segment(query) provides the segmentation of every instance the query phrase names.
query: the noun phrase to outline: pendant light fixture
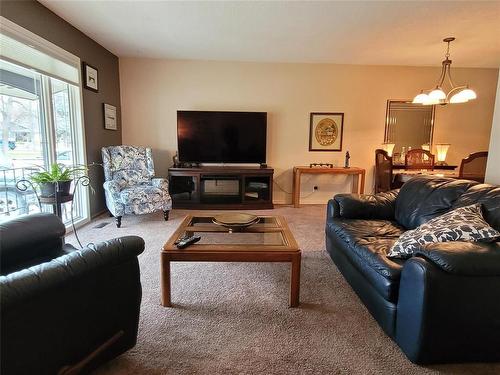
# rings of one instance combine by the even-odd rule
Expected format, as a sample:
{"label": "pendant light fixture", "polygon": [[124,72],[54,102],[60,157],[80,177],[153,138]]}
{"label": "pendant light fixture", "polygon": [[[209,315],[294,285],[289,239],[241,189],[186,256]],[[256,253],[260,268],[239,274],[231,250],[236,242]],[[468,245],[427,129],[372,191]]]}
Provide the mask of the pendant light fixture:
{"label": "pendant light fixture", "polygon": [[[464,103],[477,98],[477,94],[467,85],[463,85],[459,86],[455,85],[451,77],[451,66],[452,60],[449,59],[450,53],[450,43],[456,39],[453,37],[449,37],[442,40],[447,44],[447,50],[445,56],[445,60],[442,61],[442,67],[441,74],[435,87],[435,88],[428,90],[423,90],[413,99],[413,103],[426,105]],[[446,93],[444,90],[445,78],[451,89]]]}

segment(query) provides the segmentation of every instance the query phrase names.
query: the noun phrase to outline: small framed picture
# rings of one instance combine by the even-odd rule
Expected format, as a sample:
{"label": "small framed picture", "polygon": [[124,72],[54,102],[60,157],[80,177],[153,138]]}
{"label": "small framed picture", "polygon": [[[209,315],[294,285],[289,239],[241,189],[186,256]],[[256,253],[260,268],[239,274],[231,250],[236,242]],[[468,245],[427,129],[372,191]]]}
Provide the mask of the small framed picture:
{"label": "small framed picture", "polygon": [[115,106],[108,104],[104,103],[103,108],[104,106],[104,125],[105,129],[110,130],[117,130],[117,111]]}
{"label": "small framed picture", "polygon": [[83,65],[83,79],[84,87],[89,90],[96,92],[98,92],[98,72],[97,68],[94,67],[84,62],[83,61],[82,67]]}
{"label": "small framed picture", "polygon": [[310,151],[341,151],[342,149],[343,125],[344,113],[314,112],[310,114],[309,150]]}

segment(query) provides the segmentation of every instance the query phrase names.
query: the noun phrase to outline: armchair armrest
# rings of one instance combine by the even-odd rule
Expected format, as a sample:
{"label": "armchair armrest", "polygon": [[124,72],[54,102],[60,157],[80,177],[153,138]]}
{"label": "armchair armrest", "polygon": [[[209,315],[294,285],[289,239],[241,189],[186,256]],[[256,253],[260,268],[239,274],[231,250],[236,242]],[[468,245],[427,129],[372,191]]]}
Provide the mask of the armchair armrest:
{"label": "armchair armrest", "polygon": [[154,187],[157,187],[168,192],[169,188],[169,184],[168,179],[159,177],[153,177],[152,180],[151,180]]}
{"label": "armchair armrest", "polygon": [[61,220],[55,215],[47,213],[40,213],[36,214],[24,216],[0,224],[0,260],[1,274],[5,274],[7,270],[15,268],[34,259],[43,258],[47,259],[61,251],[63,245],[65,232],[65,227]]}
{"label": "armchair armrest", "polygon": [[57,374],[64,367],[83,361],[98,348],[102,348],[110,338],[120,336],[105,351],[86,365],[83,372],[87,373],[102,361],[115,356],[134,346],[136,341],[140,309],[141,293],[140,273],[137,255],[144,250],[144,242],[140,237],[130,236],[115,239],[64,255],[45,263],[0,277],[0,302],[2,309],[0,320],[2,371],[6,373],[32,374],[37,373]]}
{"label": "armchair armrest", "polygon": [[454,241],[450,242],[434,243],[426,246],[416,251],[416,255],[424,258],[441,269],[451,274],[470,276],[500,276],[500,242],[493,243],[469,242]]}
{"label": "armchair armrest", "polygon": [[120,217],[124,214],[125,210],[125,205],[124,205],[120,196],[120,193],[122,189],[121,185],[117,181],[111,180],[107,180],[109,181],[104,182],[103,187],[105,191],[106,204],[111,214],[116,217]]}
{"label": "armchair armrest", "polygon": [[327,214],[329,218],[336,217],[340,217],[350,219],[373,219],[394,220],[395,201],[399,190],[393,190],[393,191],[381,193],[373,195],[341,194],[335,195],[333,199],[329,201],[328,206]]}
{"label": "armchair armrest", "polygon": [[117,194],[121,191],[121,187],[118,182],[117,182],[113,180],[109,180],[109,181],[104,182],[103,187],[106,191],[112,194],[112,195]]}

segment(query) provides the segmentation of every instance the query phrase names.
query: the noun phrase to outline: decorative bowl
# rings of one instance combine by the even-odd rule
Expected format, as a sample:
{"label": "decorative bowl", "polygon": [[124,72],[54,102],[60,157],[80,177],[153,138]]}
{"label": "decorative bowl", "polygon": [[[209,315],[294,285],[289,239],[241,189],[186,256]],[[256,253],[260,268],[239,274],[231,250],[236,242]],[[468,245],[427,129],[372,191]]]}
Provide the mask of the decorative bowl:
{"label": "decorative bowl", "polygon": [[258,216],[242,213],[229,213],[225,214],[215,215],[212,220],[214,224],[222,226],[228,228],[230,232],[237,231],[250,226],[256,223],[260,220]]}

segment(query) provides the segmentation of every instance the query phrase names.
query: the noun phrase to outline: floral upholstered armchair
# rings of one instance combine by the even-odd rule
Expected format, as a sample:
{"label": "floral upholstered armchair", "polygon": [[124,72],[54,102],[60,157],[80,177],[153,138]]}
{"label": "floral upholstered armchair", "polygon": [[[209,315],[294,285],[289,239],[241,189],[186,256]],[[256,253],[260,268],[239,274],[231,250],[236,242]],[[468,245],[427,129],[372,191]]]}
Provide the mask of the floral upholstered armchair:
{"label": "floral upholstered armchair", "polygon": [[128,146],[110,146],[102,148],[102,154],[105,177],[104,187],[107,208],[116,219],[117,228],[121,226],[122,216],[126,214],[145,214],[162,210],[166,221],[172,206],[172,201],[168,189],[168,179],[154,177],[154,167],[151,148]]}

